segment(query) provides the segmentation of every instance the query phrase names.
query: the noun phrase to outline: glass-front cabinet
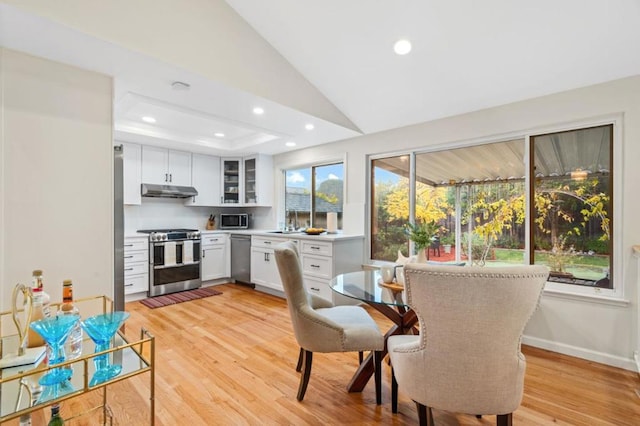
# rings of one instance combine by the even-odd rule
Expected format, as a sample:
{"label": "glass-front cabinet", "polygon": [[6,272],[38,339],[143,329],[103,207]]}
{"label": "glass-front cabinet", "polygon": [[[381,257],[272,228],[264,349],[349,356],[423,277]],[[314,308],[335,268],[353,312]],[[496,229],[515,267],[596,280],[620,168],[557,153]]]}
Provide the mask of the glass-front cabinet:
{"label": "glass-front cabinet", "polygon": [[257,163],[255,156],[250,158],[244,158],[244,189],[245,187],[244,196],[244,204],[256,204],[257,200],[256,195],[256,161]]}
{"label": "glass-front cabinet", "polygon": [[238,158],[222,158],[222,198],[221,202],[225,205],[230,204],[239,204],[241,200],[241,193],[242,187],[240,178],[242,175],[241,171],[242,159]]}
{"label": "glass-front cabinet", "polygon": [[242,199],[244,205],[261,206],[271,206],[273,197],[273,187],[274,183],[273,174],[273,162],[271,156],[259,154],[243,158],[243,195]]}

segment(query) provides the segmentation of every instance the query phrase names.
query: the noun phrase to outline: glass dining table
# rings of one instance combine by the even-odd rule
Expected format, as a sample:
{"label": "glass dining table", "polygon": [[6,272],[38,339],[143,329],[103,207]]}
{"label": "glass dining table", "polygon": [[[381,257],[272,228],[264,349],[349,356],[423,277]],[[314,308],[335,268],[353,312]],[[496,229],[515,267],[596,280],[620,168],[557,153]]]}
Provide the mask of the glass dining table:
{"label": "glass dining table", "polygon": [[[363,302],[380,312],[392,321],[393,325],[385,334],[385,347],[383,353],[383,357],[387,354],[386,341],[389,336],[401,334],[417,334],[418,330],[415,326],[418,321],[414,311],[406,303],[406,297],[403,286],[394,282],[389,284],[382,282],[381,275],[378,270],[364,270],[338,275],[331,280],[330,285],[333,291],[344,296]],[[350,382],[347,388],[349,392],[361,392],[374,372],[373,355],[369,354],[360,365]]]}

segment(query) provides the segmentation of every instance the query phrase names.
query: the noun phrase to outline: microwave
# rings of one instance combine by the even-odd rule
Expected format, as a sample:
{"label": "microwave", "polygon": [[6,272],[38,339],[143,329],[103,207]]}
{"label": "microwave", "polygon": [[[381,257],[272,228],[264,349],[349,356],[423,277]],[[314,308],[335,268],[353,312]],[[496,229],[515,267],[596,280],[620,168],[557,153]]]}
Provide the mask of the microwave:
{"label": "microwave", "polygon": [[237,213],[235,214],[220,214],[220,221],[219,225],[220,229],[249,229],[249,215],[245,213]]}

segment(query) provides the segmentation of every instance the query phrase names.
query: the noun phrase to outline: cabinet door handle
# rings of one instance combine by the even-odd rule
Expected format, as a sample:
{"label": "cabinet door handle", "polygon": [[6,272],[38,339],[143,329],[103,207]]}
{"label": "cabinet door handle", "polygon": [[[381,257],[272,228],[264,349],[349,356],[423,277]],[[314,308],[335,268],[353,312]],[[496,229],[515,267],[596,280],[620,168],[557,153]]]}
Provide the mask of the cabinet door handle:
{"label": "cabinet door handle", "polygon": [[124,247],[132,247],[135,245],[131,244],[124,244]]}
{"label": "cabinet door handle", "polygon": [[123,270],[127,271],[131,271],[135,269],[133,268],[126,268]]}
{"label": "cabinet door handle", "polygon": [[273,244],[272,243],[271,241],[265,241],[264,244],[269,245]]}
{"label": "cabinet door handle", "polygon": [[168,182],[168,175],[169,174],[165,173],[165,182]]}
{"label": "cabinet door handle", "polygon": [[129,287],[135,285],[132,283],[128,283],[130,284],[125,284],[125,287]]}
{"label": "cabinet door handle", "polygon": [[317,246],[310,246],[310,249],[316,250],[320,250],[321,248]]}
{"label": "cabinet door handle", "polygon": [[310,266],[313,268],[320,268],[320,265],[316,265],[312,264]]}
{"label": "cabinet door handle", "polygon": [[205,258],[205,250],[203,250],[202,253],[202,258]]}
{"label": "cabinet door handle", "polygon": [[130,256],[124,256],[125,259],[129,258],[133,258],[135,256],[131,255],[128,255]]}
{"label": "cabinet door handle", "polygon": [[319,293],[320,289],[315,287],[310,287],[310,289],[314,291],[318,291]]}
{"label": "cabinet door handle", "polygon": [[169,174],[169,182],[172,182],[172,174]]}

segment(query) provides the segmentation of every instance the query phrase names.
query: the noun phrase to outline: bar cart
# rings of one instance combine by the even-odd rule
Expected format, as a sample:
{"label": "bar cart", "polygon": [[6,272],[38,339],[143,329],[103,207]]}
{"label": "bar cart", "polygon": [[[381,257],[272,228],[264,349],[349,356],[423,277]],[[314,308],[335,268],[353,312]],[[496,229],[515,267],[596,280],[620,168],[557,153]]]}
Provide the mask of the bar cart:
{"label": "bar cart", "polygon": [[[80,413],[75,413],[64,421],[84,416],[101,416],[102,424],[113,424],[113,415],[108,403],[108,386],[148,372],[150,381],[149,394],[150,425],[154,425],[155,411],[154,399],[155,373],[155,338],[143,327],[139,339],[130,342],[121,330],[117,332],[109,349],[95,353],[95,344],[84,332],[81,355],[54,366],[47,366],[45,361],[40,360],[32,364],[5,367],[0,370],[0,424],[58,403],[91,392],[102,392],[101,403]],[[17,351],[18,337],[12,321],[13,312],[0,312],[0,361]],[[113,312],[114,308],[112,300],[104,295],[74,300],[83,318],[99,314]],[[100,383],[92,383],[92,378],[96,372],[96,357],[107,355],[110,362],[121,366],[122,370],[118,375]],[[39,377],[55,368],[66,368],[72,371],[71,378],[53,391],[46,386],[38,386]],[[55,302],[51,307],[51,315],[55,315],[61,304]]]}

